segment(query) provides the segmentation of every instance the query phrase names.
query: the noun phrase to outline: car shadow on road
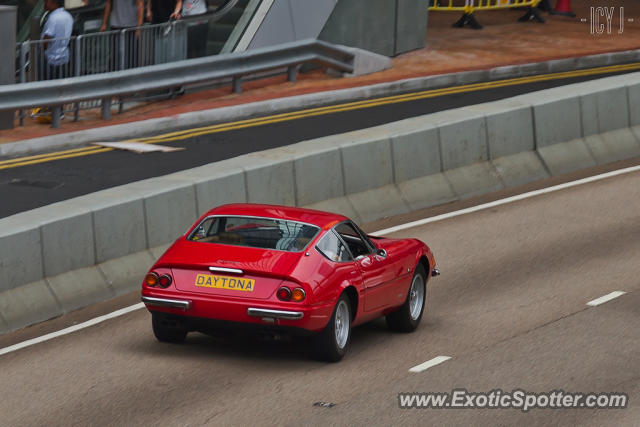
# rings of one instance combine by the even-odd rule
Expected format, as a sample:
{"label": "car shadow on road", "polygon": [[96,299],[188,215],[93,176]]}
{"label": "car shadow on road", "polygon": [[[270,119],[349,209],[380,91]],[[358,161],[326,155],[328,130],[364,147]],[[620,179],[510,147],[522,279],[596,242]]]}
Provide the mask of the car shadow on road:
{"label": "car shadow on road", "polygon": [[[240,335],[231,333],[211,335],[194,332],[189,333],[184,343],[178,344],[160,343],[154,337],[150,327],[148,333],[134,342],[122,343],[121,349],[128,352],[134,352],[141,356],[181,358],[197,358],[208,357],[220,359],[244,360],[248,362],[265,361],[280,361],[284,366],[294,361],[316,363],[325,363],[314,358],[310,337],[268,336]],[[383,344],[392,336],[405,336],[393,332],[388,329],[383,319],[377,319],[362,325],[353,328],[348,358],[364,353],[370,348],[374,349],[378,346]]]}

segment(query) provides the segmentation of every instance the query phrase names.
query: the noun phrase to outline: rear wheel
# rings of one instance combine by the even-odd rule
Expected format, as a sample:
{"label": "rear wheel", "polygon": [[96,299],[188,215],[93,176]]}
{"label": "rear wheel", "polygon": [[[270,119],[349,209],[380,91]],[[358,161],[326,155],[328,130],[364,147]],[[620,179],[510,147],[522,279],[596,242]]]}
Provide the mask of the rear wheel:
{"label": "rear wheel", "polygon": [[346,353],[350,343],[351,329],[351,308],[350,301],[347,295],[343,293],[335,305],[331,319],[323,331],[319,334],[313,337],[313,344],[314,356],[322,360],[333,362],[340,361]]}
{"label": "rear wheel", "polygon": [[395,331],[404,332],[411,332],[415,330],[419,324],[423,315],[426,296],[426,273],[423,266],[419,264],[414,274],[405,303],[401,306],[399,310],[386,316],[386,321],[389,328]]}
{"label": "rear wheel", "polygon": [[188,331],[180,321],[159,313],[152,313],[152,326],[154,334],[157,340],[161,342],[176,343],[182,343],[185,339]]}

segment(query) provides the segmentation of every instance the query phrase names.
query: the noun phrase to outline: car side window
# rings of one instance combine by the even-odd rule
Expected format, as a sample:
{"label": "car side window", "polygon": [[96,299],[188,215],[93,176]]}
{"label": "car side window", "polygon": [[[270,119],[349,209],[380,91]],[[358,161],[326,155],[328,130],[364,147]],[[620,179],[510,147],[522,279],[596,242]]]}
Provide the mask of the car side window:
{"label": "car side window", "polygon": [[344,244],[340,240],[333,231],[329,230],[316,246],[316,249],[323,255],[330,260],[336,262],[352,261],[352,257]]}
{"label": "car side window", "polygon": [[377,250],[377,248],[366,233],[356,224],[352,222],[351,221],[351,226],[355,228],[355,229],[360,235],[362,239],[363,239],[371,254],[375,253]]}
{"label": "car side window", "polygon": [[345,222],[334,227],[336,231],[348,246],[354,257],[365,256],[373,253],[374,249],[370,247],[370,245],[365,242],[361,236],[351,223]]}

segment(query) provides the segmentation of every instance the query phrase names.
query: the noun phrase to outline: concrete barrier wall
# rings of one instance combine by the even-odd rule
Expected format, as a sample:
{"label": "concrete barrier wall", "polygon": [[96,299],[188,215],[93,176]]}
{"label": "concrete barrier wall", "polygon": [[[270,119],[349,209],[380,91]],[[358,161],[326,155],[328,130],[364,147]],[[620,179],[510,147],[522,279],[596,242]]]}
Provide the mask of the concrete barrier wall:
{"label": "concrete barrier wall", "polygon": [[640,156],[640,73],[557,88],[479,105],[412,118],[377,127],[298,143],[291,146],[250,154],[158,178],[149,179],[61,202],[0,220],[0,333],[13,330],[137,288],[140,280],[153,261],[205,211],[216,205],[232,202],[251,202],[296,205],[340,212],[361,223],[469,197],[608,162]]}

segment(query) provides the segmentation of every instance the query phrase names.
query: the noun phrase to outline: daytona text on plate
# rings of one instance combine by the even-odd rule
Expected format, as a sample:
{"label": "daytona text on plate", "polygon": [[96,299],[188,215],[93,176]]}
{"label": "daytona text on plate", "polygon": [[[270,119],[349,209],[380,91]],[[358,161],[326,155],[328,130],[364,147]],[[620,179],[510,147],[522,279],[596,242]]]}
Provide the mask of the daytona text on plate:
{"label": "daytona text on plate", "polygon": [[222,276],[202,274],[198,274],[196,277],[195,286],[201,287],[236,290],[248,292],[252,292],[254,290],[255,280],[253,279]]}

